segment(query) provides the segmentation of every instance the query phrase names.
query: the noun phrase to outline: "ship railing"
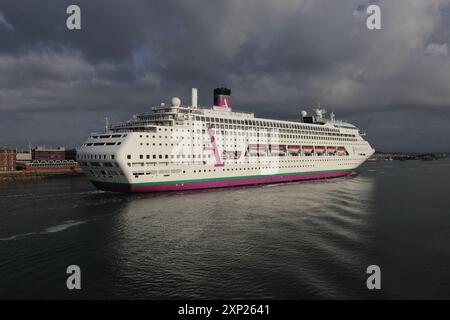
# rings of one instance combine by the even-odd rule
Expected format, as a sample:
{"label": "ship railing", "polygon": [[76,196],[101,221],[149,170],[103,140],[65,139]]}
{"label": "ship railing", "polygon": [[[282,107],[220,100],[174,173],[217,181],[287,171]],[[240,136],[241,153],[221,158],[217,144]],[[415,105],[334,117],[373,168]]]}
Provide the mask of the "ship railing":
{"label": "ship railing", "polygon": [[129,121],[110,126],[110,129],[120,128],[129,127],[134,127],[141,126],[150,127],[148,128],[154,127],[157,125],[170,125],[173,123],[174,119],[169,118],[166,118],[162,119],[149,120],[137,121]]}

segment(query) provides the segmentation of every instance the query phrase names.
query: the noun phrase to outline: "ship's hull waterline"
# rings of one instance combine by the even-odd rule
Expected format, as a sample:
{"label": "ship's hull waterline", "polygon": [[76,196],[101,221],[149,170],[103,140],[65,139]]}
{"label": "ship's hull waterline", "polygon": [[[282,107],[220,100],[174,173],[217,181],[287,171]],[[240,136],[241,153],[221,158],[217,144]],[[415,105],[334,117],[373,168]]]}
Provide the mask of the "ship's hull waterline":
{"label": "ship's hull waterline", "polygon": [[95,181],[91,181],[98,189],[106,191],[119,192],[147,193],[154,192],[182,191],[187,190],[207,189],[231,187],[264,184],[269,184],[289,182],[300,181],[336,178],[346,176],[351,174],[353,170],[333,170],[326,171],[299,173],[290,174],[274,175],[249,176],[218,179],[214,178],[210,179],[188,180],[175,181],[171,182],[138,183],[134,184],[120,183],[112,183]]}

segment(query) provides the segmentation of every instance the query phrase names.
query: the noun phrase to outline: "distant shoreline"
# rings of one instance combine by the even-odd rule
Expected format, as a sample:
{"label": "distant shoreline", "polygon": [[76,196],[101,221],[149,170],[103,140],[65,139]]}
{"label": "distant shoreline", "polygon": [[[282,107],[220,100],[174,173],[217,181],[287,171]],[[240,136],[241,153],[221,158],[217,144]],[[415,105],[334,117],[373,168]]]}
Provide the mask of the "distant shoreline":
{"label": "distant shoreline", "polygon": [[376,161],[398,160],[401,161],[412,160],[431,161],[449,157],[447,153],[416,153],[386,152],[375,152],[373,156],[367,160],[371,162]]}

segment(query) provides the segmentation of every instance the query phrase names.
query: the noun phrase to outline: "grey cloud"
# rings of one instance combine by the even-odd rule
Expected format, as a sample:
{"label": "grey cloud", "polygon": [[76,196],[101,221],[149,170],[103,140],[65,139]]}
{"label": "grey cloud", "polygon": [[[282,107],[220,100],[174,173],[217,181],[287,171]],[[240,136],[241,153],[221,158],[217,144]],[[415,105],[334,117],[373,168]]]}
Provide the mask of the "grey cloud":
{"label": "grey cloud", "polygon": [[[118,121],[176,95],[189,100],[189,89],[193,86],[200,88],[200,104],[211,105],[212,87],[224,84],[232,88],[234,107],[265,117],[296,119],[300,110],[310,107],[318,101],[341,116],[365,127],[377,149],[426,148],[450,149],[446,140],[438,140],[436,136],[450,136],[450,60],[448,54],[448,44],[450,40],[450,0],[419,0],[377,1],[382,10],[382,31],[368,31],[365,26],[365,7],[374,1],[293,0],[271,1],[252,0],[118,1],[76,1],[82,10],[82,31],[70,32],[65,27],[65,8],[74,1],[26,0],[3,0],[0,7],[0,72],[0,124],[1,144],[28,141],[27,135],[33,135],[38,141],[51,141],[57,135],[76,145],[91,130],[100,129],[105,115]],[[420,127],[420,137],[397,134],[402,130],[412,131],[411,123]],[[60,123],[77,119],[77,126],[63,128],[64,134],[58,134]]]}

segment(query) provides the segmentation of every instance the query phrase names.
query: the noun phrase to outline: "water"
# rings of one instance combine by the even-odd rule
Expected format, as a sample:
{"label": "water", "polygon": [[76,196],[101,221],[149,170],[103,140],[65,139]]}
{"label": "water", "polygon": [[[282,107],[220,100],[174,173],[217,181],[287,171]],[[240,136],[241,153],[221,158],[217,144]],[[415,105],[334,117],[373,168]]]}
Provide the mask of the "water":
{"label": "water", "polygon": [[[187,299],[243,298],[296,299],[312,298],[329,299],[385,298],[390,299],[450,298],[450,160],[420,161],[368,163],[359,169],[358,175],[337,179],[263,186],[176,193],[127,195],[96,191],[85,178],[59,179],[0,185],[0,299],[26,298],[39,299],[59,298],[82,299]],[[66,267],[72,264],[79,265],[82,271],[82,291],[66,290]],[[366,267],[372,264],[381,266],[381,290],[374,292],[366,289]]]}

